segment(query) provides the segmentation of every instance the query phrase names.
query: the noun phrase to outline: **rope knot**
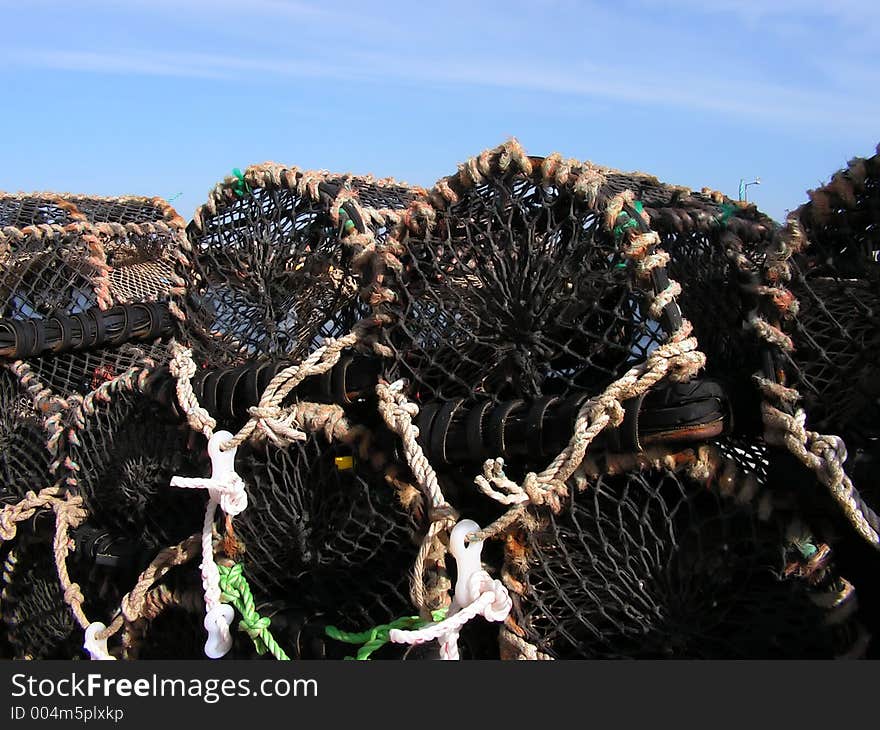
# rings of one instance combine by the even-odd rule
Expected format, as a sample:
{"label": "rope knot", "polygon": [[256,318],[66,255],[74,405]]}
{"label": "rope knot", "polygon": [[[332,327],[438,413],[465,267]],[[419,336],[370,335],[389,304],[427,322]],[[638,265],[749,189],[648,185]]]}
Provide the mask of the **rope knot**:
{"label": "rope knot", "polygon": [[259,639],[264,631],[269,628],[271,622],[270,618],[261,616],[258,614],[244,616],[239,623],[239,628],[247,633],[251,639],[255,640]]}
{"label": "rope knot", "polygon": [[471,576],[468,582],[468,589],[471,596],[471,602],[480,606],[479,614],[491,622],[500,622],[506,619],[512,607],[512,600],[507,589],[500,580],[494,579],[485,571],[479,571]]}
{"label": "rope knot", "polygon": [[283,409],[276,405],[271,405],[255,406],[248,409],[249,415],[256,420],[257,426],[264,435],[277,446],[284,446],[293,441],[305,441],[307,437],[306,433],[299,429],[297,406],[287,409]]}

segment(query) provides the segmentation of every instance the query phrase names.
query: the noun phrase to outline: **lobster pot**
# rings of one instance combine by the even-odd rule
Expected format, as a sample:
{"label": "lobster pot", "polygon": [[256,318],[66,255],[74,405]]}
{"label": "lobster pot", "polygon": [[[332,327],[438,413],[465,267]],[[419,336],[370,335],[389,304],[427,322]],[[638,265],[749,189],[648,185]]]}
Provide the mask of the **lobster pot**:
{"label": "lobster pot", "polygon": [[174,263],[185,235],[183,221],[164,200],[132,197],[108,198],[47,194],[0,195],[0,250],[4,259],[0,283],[2,316],[16,319],[43,318],[61,314],[74,314],[96,306],[103,309],[118,303],[159,300],[166,297],[175,283]]}
{"label": "lobster pot", "polygon": [[323,620],[347,631],[359,631],[411,613],[408,578],[425,528],[425,514],[416,491],[417,504],[406,507],[400,501],[406,487],[399,482],[386,479],[385,467],[378,469],[343,445],[328,445],[323,435],[310,435],[307,440],[284,447],[240,448],[237,467],[247,486],[248,508],[234,519],[234,531],[242,543],[245,574],[258,595],[281,606],[302,608],[308,616],[321,614]]}
{"label": "lobster pot", "polygon": [[62,196],[48,193],[37,195],[0,195],[0,250],[3,260],[0,275],[0,353],[5,359],[20,360],[44,402],[85,394],[136,365],[150,365],[164,360],[166,347],[159,341],[169,328],[167,305],[161,305],[180,282],[173,269],[185,236],[184,223],[172,208],[159,198]]}
{"label": "lobster pot", "polygon": [[[790,385],[798,390],[811,428],[843,437],[851,454],[850,467],[867,460],[880,463],[880,332],[880,154],[867,159],[855,158],[826,185],[810,193],[810,200],[796,212],[807,238],[807,245],[789,261],[792,276],[787,285],[798,302],[798,310],[783,321],[783,328],[791,336],[795,349],[785,355],[784,368]],[[871,489],[878,474],[876,465],[873,478],[857,487]]]}
{"label": "lobster pot", "polygon": [[60,480],[75,494],[82,496],[91,527],[128,542],[132,560],[145,564],[156,552],[201,530],[207,498],[203,491],[171,487],[170,482],[173,476],[193,477],[211,473],[205,449],[191,449],[191,441],[195,438],[185,422],[170,409],[157,403],[127,382],[118,381],[103,400],[88,397],[68,416],[69,434],[62,453]]}
{"label": "lobster pot", "polygon": [[729,473],[721,485],[726,495],[668,467],[599,474],[586,489],[575,491],[561,513],[535,512],[539,527],[509,542],[507,557],[514,597],[512,631],[549,658],[826,658],[850,651],[858,633],[844,622],[832,623],[828,607],[812,594],[808,581],[786,576],[786,564],[794,551],[777,522],[760,514],[759,500]]}
{"label": "lobster pot", "polygon": [[[634,265],[622,254],[620,240],[624,228],[610,229],[603,216],[614,191],[607,186],[606,169],[564,160],[557,155],[546,158],[528,157],[513,140],[466,162],[458,174],[441,180],[429,194],[433,209],[413,211],[409,227],[398,234],[398,264],[387,271],[393,296],[382,310],[388,318],[383,341],[394,353],[388,378],[404,377],[411,382],[410,396],[418,402],[487,399],[495,401],[563,395],[575,390],[600,391],[632,365],[640,361],[677,326],[678,310],[673,302],[658,322],[647,313],[646,298],[655,285],[634,275]],[[646,220],[628,203],[618,222],[647,232]],[[666,277],[658,270],[656,284]]]}
{"label": "lobster pot", "polygon": [[355,265],[365,248],[378,246],[417,191],[394,182],[310,172],[273,164],[248,167],[240,178],[232,177],[217,185],[188,228],[189,244],[179,274],[185,282],[185,292],[177,301],[183,317],[179,339],[192,348],[199,364],[208,367],[238,365],[248,361],[277,358],[302,359],[327,338],[345,335],[369,311],[361,296],[361,280]]}

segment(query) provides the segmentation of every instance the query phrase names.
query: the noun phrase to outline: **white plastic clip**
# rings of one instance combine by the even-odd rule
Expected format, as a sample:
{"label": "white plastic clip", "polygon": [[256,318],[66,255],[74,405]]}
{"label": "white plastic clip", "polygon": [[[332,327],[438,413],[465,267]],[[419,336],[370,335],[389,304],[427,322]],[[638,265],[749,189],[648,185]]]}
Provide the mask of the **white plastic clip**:
{"label": "white plastic clip", "polygon": [[83,647],[89,653],[91,660],[116,660],[116,657],[109,654],[107,643],[107,639],[97,639],[96,634],[103,631],[107,628],[105,624],[98,622],[93,622],[85,629]]}
{"label": "white plastic clip", "polygon": [[232,645],[232,639],[230,627],[234,617],[234,608],[228,604],[219,604],[207,612],[204,621],[204,627],[208,633],[208,637],[204,650],[207,657],[213,659],[220,659],[228,653]]}
{"label": "white plastic clip", "polygon": [[452,609],[457,610],[471,603],[474,598],[471,594],[471,578],[482,571],[481,553],[483,546],[483,541],[474,541],[468,544],[467,539],[468,535],[479,530],[480,526],[474,520],[466,519],[458,522],[450,532],[449,545],[449,551],[456,561],[457,569],[457,577]]}
{"label": "white plastic clip", "polygon": [[229,432],[221,430],[214,433],[208,441],[208,452],[212,465],[211,482],[219,487],[208,487],[211,494],[219,503],[221,508],[225,513],[235,516],[244,510],[247,506],[247,495],[245,491],[243,482],[235,470],[235,463],[237,446],[226,451],[221,450],[222,444],[232,439],[234,435]]}

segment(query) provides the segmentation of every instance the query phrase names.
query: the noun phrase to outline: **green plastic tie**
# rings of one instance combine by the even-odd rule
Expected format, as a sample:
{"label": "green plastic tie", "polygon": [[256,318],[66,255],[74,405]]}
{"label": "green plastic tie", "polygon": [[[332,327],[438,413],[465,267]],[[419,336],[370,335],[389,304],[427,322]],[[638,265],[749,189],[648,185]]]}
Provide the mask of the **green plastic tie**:
{"label": "green plastic tie", "polygon": [[343,226],[345,234],[351,233],[355,228],[355,224],[350,218],[347,213],[343,208],[339,208],[338,212],[339,216],[343,219]]}
{"label": "green plastic tie", "polygon": [[[613,229],[613,235],[617,240],[623,235],[625,230],[629,228],[637,228],[639,225],[639,220],[629,215],[626,211],[622,211],[617,218],[617,224]],[[642,201],[635,201],[633,206],[636,212],[640,215],[643,213],[644,207]]]}
{"label": "green plastic tie", "polygon": [[271,620],[267,617],[263,617],[257,612],[251,590],[247,581],[244,577],[241,564],[234,564],[229,567],[222,565],[217,566],[220,577],[219,583],[222,601],[230,604],[242,615],[242,619],[239,623],[239,629],[247,633],[251,638],[259,655],[264,655],[267,651],[277,659],[283,661],[289,661],[289,657],[277,643],[269,630]]}
{"label": "green plastic tie", "polygon": [[720,216],[716,219],[719,226],[725,226],[736,211],[736,206],[731,203],[724,203],[720,205],[721,211]]}
{"label": "green plastic tie", "polygon": [[807,539],[794,541],[795,546],[799,551],[804,559],[808,559],[814,556],[818,550],[814,544]]}
{"label": "green plastic tie", "polygon": [[[372,654],[390,641],[390,631],[394,629],[415,630],[431,623],[418,616],[406,616],[397,619],[387,624],[383,624],[362,632],[355,633],[342,631],[334,626],[325,626],[325,632],[328,637],[345,643],[361,645],[355,657],[344,657],[349,660],[368,660]],[[447,609],[432,610],[432,619],[435,623],[444,620]]]}
{"label": "green plastic tie", "polygon": [[248,184],[245,180],[243,172],[238,168],[234,168],[232,171],[233,176],[237,179],[232,184],[232,189],[236,196],[243,197],[251,192],[251,190]]}

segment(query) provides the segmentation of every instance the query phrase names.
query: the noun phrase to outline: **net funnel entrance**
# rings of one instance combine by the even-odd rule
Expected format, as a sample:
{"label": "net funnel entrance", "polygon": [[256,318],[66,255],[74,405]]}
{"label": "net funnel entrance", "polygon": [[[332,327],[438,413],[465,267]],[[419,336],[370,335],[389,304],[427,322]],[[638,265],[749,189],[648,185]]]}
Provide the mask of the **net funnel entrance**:
{"label": "net funnel entrance", "polygon": [[210,468],[205,453],[189,448],[192,437],[186,423],[169,410],[158,404],[126,380],[120,380],[103,401],[88,396],[69,416],[70,433],[61,462],[61,480],[73,493],[81,496],[90,515],[89,524],[127,538],[138,545],[138,552],[149,555],[198,531],[202,525],[205,497],[194,490],[177,489],[169,484],[173,476],[198,476]]}
{"label": "net funnel entrance", "polygon": [[390,318],[385,341],[394,352],[394,377],[408,378],[416,401],[488,398],[496,401],[568,394],[574,390],[598,391],[665,340],[669,325],[648,315],[639,286],[614,234],[606,227],[603,212],[607,199],[601,170],[588,165],[571,169],[565,177],[553,172],[556,161],[522,156],[502,169],[502,158],[519,150],[510,143],[479,157],[483,166],[476,180],[456,176],[442,180],[430,195],[434,206],[423,226],[412,228],[399,240],[399,267],[390,273],[395,299],[386,307]]}
{"label": "net funnel entrance", "polygon": [[243,546],[244,569],[255,590],[268,600],[288,600],[309,611],[321,611],[327,621],[347,630],[356,630],[387,622],[412,611],[408,596],[408,574],[418,548],[419,537],[425,529],[415,514],[401,503],[397,485],[385,478],[385,470],[375,468],[343,446],[330,446],[320,434],[281,449],[273,446],[240,452],[238,469],[245,480],[249,500],[247,509],[235,519],[234,529]]}
{"label": "net funnel entrance", "polygon": [[214,189],[208,203],[199,209],[188,229],[190,244],[182,276],[187,282],[186,295],[179,303],[182,316],[180,340],[193,349],[196,359],[208,367],[227,366],[267,358],[301,359],[328,338],[346,335],[370,310],[360,296],[360,281],[352,261],[365,246],[381,237],[418,191],[390,181],[310,172],[268,163],[247,168],[239,177],[228,178]]}
{"label": "net funnel entrance", "polygon": [[525,538],[525,555],[517,560],[529,565],[515,603],[515,623],[525,639],[553,658],[782,658],[831,657],[838,649],[834,630],[828,626],[826,611],[812,601],[805,584],[783,578],[786,558],[785,540],[773,523],[760,520],[753,505],[722,496],[680,474],[664,469],[655,471],[602,474],[585,490],[575,494],[563,513],[540,515],[543,527]]}

